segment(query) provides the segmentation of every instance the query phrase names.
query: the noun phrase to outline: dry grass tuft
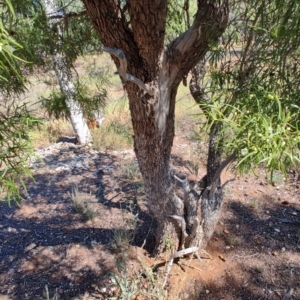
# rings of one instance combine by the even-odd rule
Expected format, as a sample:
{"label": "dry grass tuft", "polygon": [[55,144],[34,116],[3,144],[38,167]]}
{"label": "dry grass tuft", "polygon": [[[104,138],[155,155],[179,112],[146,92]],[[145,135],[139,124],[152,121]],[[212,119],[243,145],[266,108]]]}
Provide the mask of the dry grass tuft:
{"label": "dry grass tuft", "polygon": [[74,186],[70,195],[73,203],[73,205],[77,213],[78,213],[85,216],[88,220],[94,220],[95,216],[96,216],[96,212],[92,206],[91,201],[91,194],[84,193],[80,192],[77,186]]}

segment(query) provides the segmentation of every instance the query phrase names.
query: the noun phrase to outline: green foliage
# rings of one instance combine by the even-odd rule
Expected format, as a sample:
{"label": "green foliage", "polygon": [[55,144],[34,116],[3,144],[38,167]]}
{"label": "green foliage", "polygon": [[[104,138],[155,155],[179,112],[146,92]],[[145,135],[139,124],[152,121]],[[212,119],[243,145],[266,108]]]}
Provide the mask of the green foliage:
{"label": "green foliage", "polygon": [[116,259],[116,264],[118,271],[118,273],[113,274],[115,280],[120,289],[120,294],[119,296],[115,298],[110,298],[112,299],[125,300],[130,300],[139,292],[138,285],[139,284],[141,275],[140,274],[135,278],[131,279],[129,278],[127,260],[128,260],[127,255],[128,257],[127,253],[123,253],[121,258],[120,259]]}
{"label": "green foliage", "polygon": [[227,154],[237,151],[237,169],[242,172],[246,172],[262,163],[271,171],[278,169],[285,173],[289,170],[289,167],[300,161],[299,147],[300,137],[299,124],[300,62],[300,41],[298,35],[300,28],[299,16],[300,6],[297,1],[270,1],[250,1],[246,4],[239,1],[233,2],[232,13],[230,23],[222,38],[222,42],[210,46],[211,51],[208,58],[207,75],[203,80],[202,84],[206,86],[206,97],[210,99],[211,103],[202,103],[201,105],[206,114],[209,129],[216,122],[223,125],[220,134],[226,137],[221,146]]}
{"label": "green foliage", "polygon": [[66,103],[66,97],[64,94],[63,95],[59,89],[53,89],[50,94],[49,97],[41,97],[41,103],[42,109],[43,107],[50,118],[54,117],[56,119],[68,119],[70,114]]}
{"label": "green foliage", "polygon": [[166,29],[166,35],[168,41],[172,40],[181,34],[191,25],[191,21],[196,12],[196,3],[192,2],[188,0],[175,0],[177,1],[171,0],[173,1],[169,1],[168,12],[167,22]]}
{"label": "green foliage", "polygon": [[19,106],[14,104],[7,107],[0,105],[0,150],[1,148],[0,157],[0,192],[6,192],[9,201],[13,198],[20,198],[19,190],[17,184],[19,181],[24,185],[22,177],[23,175],[30,176],[30,172],[27,163],[29,157],[32,151],[31,144],[29,139],[28,132],[30,129],[35,128],[40,125],[41,120],[33,117],[27,109],[26,105],[21,105]]}
{"label": "green foliage", "polygon": [[[82,109],[85,116],[89,119],[93,119],[94,115],[93,113],[98,111],[104,107],[107,99],[107,92],[106,87],[109,83],[107,73],[103,71],[94,80],[95,90],[90,88],[90,81],[88,78],[85,80],[78,80],[76,84],[76,100],[79,104]],[[56,119],[69,119],[70,114],[66,102],[66,97],[61,91],[57,89],[53,89],[49,97],[41,97],[40,101],[42,106],[46,111],[49,117],[53,117]]]}
{"label": "green foliage", "polygon": [[[56,19],[50,27],[48,17],[41,4],[32,5],[32,3],[24,2],[24,5],[19,4],[16,13],[19,17],[14,27],[15,39],[25,48],[24,55],[28,60],[32,62],[32,66],[36,66],[49,68],[49,60],[54,53],[63,53],[71,67],[78,56],[97,51],[98,51],[101,44],[97,35],[94,30],[88,17],[84,15],[73,17],[68,17],[60,19]],[[84,10],[82,3],[77,1],[60,1],[57,7],[64,7],[64,13],[68,13],[75,14]],[[25,15],[31,17],[23,17]]]}
{"label": "green foliage", "polygon": [[21,59],[21,56],[19,56],[19,51],[22,47],[15,39],[11,37],[10,33],[11,29],[11,25],[15,18],[14,10],[9,0],[0,3],[0,81],[1,93],[10,95],[11,94],[20,92],[24,90],[24,79],[21,73],[20,67],[20,63],[25,61]]}
{"label": "green foliage", "polygon": [[27,161],[31,152],[31,144],[29,140],[28,131],[40,124],[40,120],[33,117],[26,107],[26,104],[20,105],[15,104],[13,100],[10,105],[5,105],[5,102],[9,102],[6,97],[21,93],[25,88],[25,81],[21,71],[21,64],[26,63],[22,58],[22,47],[11,35],[13,32],[13,25],[16,19],[14,11],[10,1],[6,0],[0,3],[0,83],[1,93],[0,114],[0,193],[6,193],[8,201],[12,199],[20,199],[20,196],[18,183],[22,183],[25,188],[22,175],[30,176],[30,172],[27,165]]}

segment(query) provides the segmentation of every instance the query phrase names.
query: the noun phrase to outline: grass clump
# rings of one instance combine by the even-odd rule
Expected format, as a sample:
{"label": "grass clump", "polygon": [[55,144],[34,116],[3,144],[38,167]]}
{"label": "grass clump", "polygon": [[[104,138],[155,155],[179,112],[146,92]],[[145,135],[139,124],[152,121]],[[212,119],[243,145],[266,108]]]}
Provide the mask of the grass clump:
{"label": "grass clump", "polygon": [[138,164],[137,164],[133,162],[125,162],[121,165],[122,173],[128,180],[129,180],[134,183],[137,183],[142,182],[142,176],[140,172]]}
{"label": "grass clump", "polygon": [[91,203],[91,195],[89,194],[80,192],[77,186],[74,186],[70,195],[73,203],[73,207],[75,208],[76,212],[84,216],[89,220],[94,220],[96,213]]}
{"label": "grass clump", "polygon": [[113,250],[117,252],[122,253],[126,252],[129,248],[130,245],[133,241],[137,232],[137,219],[138,215],[133,214],[133,208],[129,204],[128,209],[131,213],[130,216],[126,217],[125,215],[125,211],[121,208],[123,222],[123,226],[120,228],[114,229],[113,234],[111,241],[111,245],[110,245]]}

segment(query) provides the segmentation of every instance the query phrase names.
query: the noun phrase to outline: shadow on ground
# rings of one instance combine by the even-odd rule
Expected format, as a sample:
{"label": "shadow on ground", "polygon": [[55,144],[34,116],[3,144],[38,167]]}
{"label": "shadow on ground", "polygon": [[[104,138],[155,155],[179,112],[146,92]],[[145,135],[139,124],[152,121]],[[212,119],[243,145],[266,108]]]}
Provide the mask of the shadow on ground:
{"label": "shadow on ground", "polygon": [[[43,291],[46,284],[51,294],[56,290],[60,295],[60,299],[69,299],[74,296],[82,295],[86,292],[91,293],[96,290],[92,287],[115,270],[115,259],[116,255],[111,248],[111,241],[117,229],[136,230],[137,234],[133,243],[140,246],[145,242],[145,249],[151,249],[155,223],[139,205],[143,192],[139,185],[131,183],[120,175],[117,158],[111,155],[99,153],[90,160],[80,161],[85,150],[77,150],[76,157],[76,164],[73,163],[75,157],[64,157],[60,154],[47,155],[35,169],[34,181],[25,182],[27,186],[26,199],[19,206],[13,203],[10,208],[6,203],[0,203],[0,295],[7,295],[12,299],[46,299],[43,295]],[[88,203],[96,214],[90,220],[83,214],[78,214],[71,199],[71,194],[75,187],[85,196]],[[126,222],[134,216],[138,228],[131,228]],[[89,168],[80,168],[75,165],[89,164]],[[74,168],[66,168],[73,164]],[[144,242],[146,235],[148,239]]]}
{"label": "shadow on ground", "polygon": [[[115,259],[119,256],[111,250],[111,244],[117,229],[134,230],[132,219],[137,226],[137,232],[132,243],[136,246],[144,246],[150,252],[154,244],[155,221],[148,215],[145,202],[142,183],[132,181],[120,172],[120,157],[101,153],[86,154],[86,149],[73,147],[67,150],[47,155],[43,161],[34,165],[35,182],[27,182],[27,198],[19,207],[13,204],[10,208],[6,203],[0,203],[0,295],[8,295],[10,300],[25,299],[46,299],[42,292],[46,284],[52,296],[56,290],[61,299],[81,299],[85,293],[92,295],[97,285],[108,278],[116,269]],[[234,198],[236,190],[232,189],[232,196],[225,199],[222,217],[208,250],[213,258],[198,266],[196,261],[191,262],[199,267],[190,273],[193,268],[184,268],[178,263],[173,266],[169,282],[170,290],[177,284],[185,291],[177,295],[181,299],[281,299],[290,292],[290,299],[300,299],[300,242],[300,227],[295,223],[286,223],[281,220],[299,221],[299,212],[290,204],[282,204],[262,195],[257,203],[251,200]],[[90,221],[85,215],[77,214],[70,196],[75,186],[84,196],[96,214]],[[173,159],[176,172],[179,176],[187,176],[186,162],[174,154]],[[200,169],[199,174],[205,173],[204,167]],[[176,279],[177,271],[182,281]]]}

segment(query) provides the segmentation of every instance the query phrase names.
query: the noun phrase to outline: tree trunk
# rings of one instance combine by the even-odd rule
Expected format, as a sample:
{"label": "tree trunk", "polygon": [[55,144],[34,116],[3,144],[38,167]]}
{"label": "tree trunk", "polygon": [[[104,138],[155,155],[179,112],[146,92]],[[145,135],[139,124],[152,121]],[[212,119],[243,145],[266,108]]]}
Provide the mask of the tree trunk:
{"label": "tree trunk", "polygon": [[[182,202],[175,193],[173,187],[173,180],[171,176],[170,163],[170,157],[174,136],[174,123],[175,93],[170,96],[169,102],[174,104],[170,108],[167,118],[166,127],[163,135],[159,135],[157,123],[155,116],[155,105],[150,103],[145,105],[147,96],[143,96],[143,93],[134,85],[130,83],[127,88],[131,113],[134,132],[134,150],[139,163],[140,170],[142,174],[145,186],[145,193],[147,198],[147,202],[150,212],[157,222],[156,248],[156,252],[160,253],[166,250],[177,250],[180,236],[180,227],[169,215],[183,215],[183,206]],[[157,103],[162,100],[157,98],[153,103]]]}
{"label": "tree trunk", "polygon": [[[223,129],[222,124],[215,122],[211,128],[209,136],[209,144],[207,164],[207,174],[202,182],[203,193],[202,194],[201,208],[202,226],[202,236],[199,248],[206,248],[207,244],[211,238],[214,232],[220,216],[224,195],[220,177],[223,170],[231,161],[234,156],[233,154],[232,158],[229,157],[228,161],[221,165],[221,161],[223,153],[222,148],[222,131]],[[201,86],[200,82],[205,75],[205,60],[201,60],[197,64],[191,71],[192,76],[189,84],[190,92],[194,99],[199,105],[207,119],[208,123],[212,122],[207,106],[210,102],[210,99],[205,94],[205,88]]]}
{"label": "tree trunk", "polygon": [[[74,84],[74,80],[71,67],[65,54],[60,51],[60,50],[55,50],[55,52],[52,56],[52,60],[54,69],[62,94],[65,95],[66,100],[66,104],[69,110],[70,116],[70,120],[78,141],[80,144],[84,144],[88,143],[92,141],[92,137],[90,131],[88,127],[81,108],[79,104],[76,100],[76,89]],[[56,5],[55,0],[43,0],[46,12],[49,17],[52,14],[57,12],[59,8]],[[56,49],[59,49],[63,45],[62,36],[60,24],[58,24],[54,18],[49,21],[49,26],[53,26],[55,25],[59,35],[59,41]]]}
{"label": "tree trunk", "polygon": [[[106,51],[112,54],[128,95],[134,133],[134,147],[144,181],[147,201],[150,212],[157,221],[158,225],[156,239],[156,252],[160,253],[171,248],[178,249],[186,239],[181,238],[186,235],[183,224],[187,222],[189,227],[194,226],[187,220],[194,219],[193,224],[199,224],[195,221],[197,214],[197,202],[190,205],[189,215],[185,216],[184,203],[174,192],[170,167],[171,150],[174,137],[174,121],[175,99],[179,84],[186,75],[207,52],[211,41],[216,41],[226,28],[228,17],[228,4],[226,0],[221,3],[214,1],[198,0],[198,10],[193,23],[191,27],[168,45],[164,45],[168,0],[146,0],[142,1],[132,0],[126,1],[126,5],[122,6],[123,1],[104,0],[100,2],[96,0],[82,0],[90,17],[100,37]],[[181,229],[178,219],[183,220]],[[195,237],[189,237],[194,241]]]}

